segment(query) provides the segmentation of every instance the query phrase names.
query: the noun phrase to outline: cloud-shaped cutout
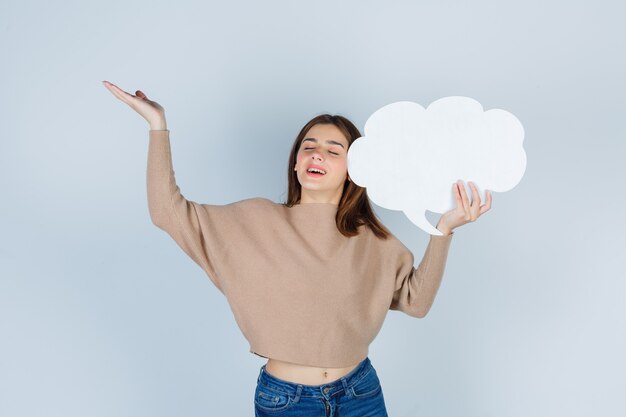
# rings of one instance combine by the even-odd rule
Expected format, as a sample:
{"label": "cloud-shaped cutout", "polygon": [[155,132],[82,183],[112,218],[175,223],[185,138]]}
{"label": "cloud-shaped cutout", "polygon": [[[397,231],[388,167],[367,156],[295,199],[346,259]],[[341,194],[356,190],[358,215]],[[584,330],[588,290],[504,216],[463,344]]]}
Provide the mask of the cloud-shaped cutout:
{"label": "cloud-shaped cutout", "polygon": [[[391,210],[401,210],[416,225],[430,234],[441,235],[440,231],[428,222],[425,216],[425,210],[443,213],[457,206],[452,191],[452,186],[458,179],[475,182],[483,205],[486,200],[485,190],[501,192],[510,190],[518,184],[524,174],[526,166],[526,154],[523,148],[524,130],[520,121],[511,113],[501,109],[484,110],[479,102],[469,97],[453,96],[438,99],[425,108],[416,103],[408,101],[395,102],[380,108],[369,117],[364,128],[364,135],[353,142],[348,151],[348,171],[351,178],[357,185],[367,188],[368,195],[375,204]],[[471,188],[466,187],[467,196],[472,200]]]}

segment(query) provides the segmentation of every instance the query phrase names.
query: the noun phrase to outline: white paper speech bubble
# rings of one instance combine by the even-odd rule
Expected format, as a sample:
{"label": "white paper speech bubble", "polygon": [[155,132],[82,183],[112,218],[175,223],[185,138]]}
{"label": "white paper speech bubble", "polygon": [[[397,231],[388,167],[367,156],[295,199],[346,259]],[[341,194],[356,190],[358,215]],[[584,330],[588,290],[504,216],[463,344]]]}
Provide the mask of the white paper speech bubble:
{"label": "white paper speech bubble", "polygon": [[[350,177],[357,185],[367,188],[368,197],[376,204],[387,209],[403,211],[416,226],[433,235],[443,235],[425,217],[425,210],[443,213],[457,206],[452,191],[452,186],[458,179],[475,182],[483,205],[486,200],[485,190],[500,192],[511,190],[519,183],[526,169],[526,154],[523,148],[524,130],[522,124],[513,114],[501,109],[492,109],[485,112],[479,102],[469,97],[452,96],[438,99],[430,104],[427,109],[416,103],[408,101],[395,102],[380,108],[369,117],[364,128],[364,135],[353,142],[349,148],[347,164]],[[466,188],[467,196],[472,200],[471,189]]]}

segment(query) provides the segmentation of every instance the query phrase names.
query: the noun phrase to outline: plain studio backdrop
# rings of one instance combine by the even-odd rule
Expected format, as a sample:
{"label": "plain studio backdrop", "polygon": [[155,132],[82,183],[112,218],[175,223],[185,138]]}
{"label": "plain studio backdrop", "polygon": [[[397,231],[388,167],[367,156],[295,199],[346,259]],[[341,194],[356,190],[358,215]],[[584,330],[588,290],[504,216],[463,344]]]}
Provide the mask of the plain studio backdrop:
{"label": "plain studio backdrop", "polygon": [[[251,416],[257,375],[265,360],[251,354],[225,299],[196,264],[164,233],[150,222],[146,193],[148,123],[101,85],[107,79],[133,94],[138,88],[165,107],[177,181],[187,199],[220,205],[259,195],[281,203],[286,197],[287,159],[292,142],[305,121],[322,112],[343,114],[362,130],[369,115],[390,102],[409,99],[425,106],[441,97],[455,95],[472,96],[487,109],[502,108],[516,115],[524,126],[528,163],[524,179],[510,192],[494,194],[492,211],[455,231],[443,281],[432,309],[423,320],[391,311],[370,350],[391,416],[626,416],[625,266],[624,127],[626,9],[620,1],[539,1],[313,1],[246,2],[83,2],[5,1],[0,4],[1,55],[0,132],[0,413],[1,417],[68,416],[108,417]],[[385,224],[421,260],[429,236],[409,222],[402,213],[373,206]],[[440,213],[427,213],[434,225]]]}

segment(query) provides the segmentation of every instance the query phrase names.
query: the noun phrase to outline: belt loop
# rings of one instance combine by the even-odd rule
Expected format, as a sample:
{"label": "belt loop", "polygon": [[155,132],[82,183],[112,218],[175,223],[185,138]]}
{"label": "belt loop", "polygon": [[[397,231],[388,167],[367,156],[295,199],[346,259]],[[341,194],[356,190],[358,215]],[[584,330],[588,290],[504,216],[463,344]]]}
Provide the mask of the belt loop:
{"label": "belt loop", "polygon": [[297,384],[295,397],[294,400],[297,403],[300,399],[301,394],[303,389],[303,385],[299,384]]}
{"label": "belt loop", "polygon": [[347,395],[349,398],[352,397],[351,391],[349,388],[346,378],[342,377],[341,380],[343,387],[345,395]]}

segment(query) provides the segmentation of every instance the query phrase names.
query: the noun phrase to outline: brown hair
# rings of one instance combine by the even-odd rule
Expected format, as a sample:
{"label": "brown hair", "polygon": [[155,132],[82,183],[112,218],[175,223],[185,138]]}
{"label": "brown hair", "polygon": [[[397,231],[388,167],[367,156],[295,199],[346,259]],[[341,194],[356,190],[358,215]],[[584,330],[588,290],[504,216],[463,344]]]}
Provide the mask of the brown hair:
{"label": "brown hair", "polygon": [[[362,225],[367,225],[377,237],[387,239],[391,233],[377,218],[370,205],[366,189],[355,184],[346,178],[336,217],[337,228],[344,236],[351,237],[359,234],[358,227]],[[317,124],[333,124],[344,134],[348,141],[348,149],[355,140],[361,137],[359,130],[351,121],[344,117],[339,115],[322,114],[315,117],[305,124],[294,141],[290,152],[288,168],[288,194],[287,201],[283,205],[289,207],[299,203],[301,198],[301,185],[298,180],[296,171],[294,170],[298,152],[301,142],[310,128]]]}

